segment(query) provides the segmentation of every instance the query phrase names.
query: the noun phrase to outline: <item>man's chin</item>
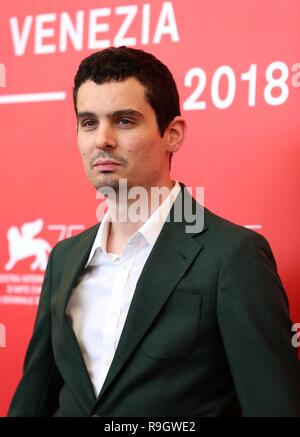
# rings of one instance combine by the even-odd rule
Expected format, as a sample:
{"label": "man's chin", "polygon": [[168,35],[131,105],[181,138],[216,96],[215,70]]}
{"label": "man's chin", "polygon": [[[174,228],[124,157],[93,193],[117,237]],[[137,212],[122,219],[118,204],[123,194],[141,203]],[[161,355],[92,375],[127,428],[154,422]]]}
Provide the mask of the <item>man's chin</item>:
{"label": "man's chin", "polygon": [[101,194],[105,194],[108,190],[114,190],[115,192],[119,192],[121,188],[124,183],[125,179],[120,181],[119,177],[115,177],[115,175],[110,175],[110,177],[106,177],[100,180],[96,181],[96,183],[94,183],[95,189],[101,193]]}

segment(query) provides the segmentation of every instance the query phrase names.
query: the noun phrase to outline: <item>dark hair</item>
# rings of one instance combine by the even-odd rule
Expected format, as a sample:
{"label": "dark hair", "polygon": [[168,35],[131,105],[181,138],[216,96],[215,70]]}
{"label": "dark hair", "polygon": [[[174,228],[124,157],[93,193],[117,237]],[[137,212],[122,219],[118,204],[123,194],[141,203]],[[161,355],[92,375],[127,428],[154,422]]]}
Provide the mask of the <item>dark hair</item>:
{"label": "dark hair", "polygon": [[168,67],[161,62],[153,55],[142,50],[130,48],[123,46],[118,48],[111,47],[95,53],[84,59],[81,63],[74,79],[73,98],[75,110],[77,114],[76,106],[78,89],[86,80],[91,80],[98,84],[113,81],[122,81],[130,77],[135,77],[145,88],[145,98],[154,110],[160,133],[163,137],[165,130],[174,117],[180,114],[180,109],[179,96],[176,84],[172,75]]}

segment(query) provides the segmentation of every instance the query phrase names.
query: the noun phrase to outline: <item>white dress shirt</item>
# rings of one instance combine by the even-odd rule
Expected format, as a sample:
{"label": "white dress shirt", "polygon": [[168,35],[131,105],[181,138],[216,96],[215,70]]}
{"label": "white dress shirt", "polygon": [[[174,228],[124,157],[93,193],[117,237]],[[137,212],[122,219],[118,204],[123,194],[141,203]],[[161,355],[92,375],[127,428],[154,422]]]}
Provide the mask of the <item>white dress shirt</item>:
{"label": "white dress shirt", "polygon": [[148,257],[160,233],[164,223],[177,196],[180,191],[180,186],[177,181],[168,196],[134,235],[132,235],[126,244],[122,255],[115,254],[106,252],[106,245],[110,222],[109,209],[101,222],[84,271],[77,286],[73,290],[67,306],[66,313],[71,322],[97,397],[99,395],[115,353],[125,322],[138,280]]}

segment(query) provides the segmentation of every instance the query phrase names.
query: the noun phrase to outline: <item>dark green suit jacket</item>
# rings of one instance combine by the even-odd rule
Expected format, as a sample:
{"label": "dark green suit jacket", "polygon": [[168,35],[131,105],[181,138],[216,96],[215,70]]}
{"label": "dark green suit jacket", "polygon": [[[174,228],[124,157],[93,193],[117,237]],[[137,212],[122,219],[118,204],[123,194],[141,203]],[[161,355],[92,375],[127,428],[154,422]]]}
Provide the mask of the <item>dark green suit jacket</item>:
{"label": "dark green suit jacket", "polygon": [[[97,399],[72,328],[65,314],[68,299],[86,262],[98,229],[97,225],[76,236],[61,242],[54,248],[49,258],[33,335],[25,359],[24,374],[10,406],[10,416],[194,416],[224,416],[231,415],[258,416],[300,416],[299,364],[296,349],[291,346],[292,333],[286,296],[277,273],[275,261],[267,241],[257,233],[231,223],[204,209],[204,227],[200,232],[186,233],[186,221],[176,222],[172,216],[173,208],[170,214],[171,220],[166,222],[139,278],[123,331],[112,363],[100,394]],[[203,212],[202,206],[195,203],[198,213]]]}

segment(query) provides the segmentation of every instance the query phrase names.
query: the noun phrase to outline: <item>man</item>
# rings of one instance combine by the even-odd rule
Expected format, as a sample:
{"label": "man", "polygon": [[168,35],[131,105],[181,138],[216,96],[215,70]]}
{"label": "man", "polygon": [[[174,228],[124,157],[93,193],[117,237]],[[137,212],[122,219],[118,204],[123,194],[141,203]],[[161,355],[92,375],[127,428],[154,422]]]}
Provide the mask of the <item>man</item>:
{"label": "man", "polygon": [[[192,201],[195,221],[203,216],[203,226],[187,227],[190,222],[185,213],[192,200],[184,186],[172,181],[170,174],[171,156],[182,146],[186,124],[180,113],[178,91],[168,68],[153,56],[140,50],[122,47],[103,50],[83,60],[75,78],[74,101],[78,124],[78,144],[87,175],[92,184],[107,197],[108,210],[100,224],[58,244],[51,253],[46,272],[34,332],[27,352],[23,376],[10,407],[9,416],[239,416],[297,416],[300,412],[299,364],[296,351],[291,344],[292,335],[286,296],[277,273],[275,261],[268,243],[259,234],[224,220]],[[133,202],[132,197],[123,195],[129,189],[139,189],[147,195],[140,201],[146,218],[133,220],[129,212]],[[151,190],[164,188],[158,204],[152,204]],[[184,212],[178,221],[179,211]]]}

